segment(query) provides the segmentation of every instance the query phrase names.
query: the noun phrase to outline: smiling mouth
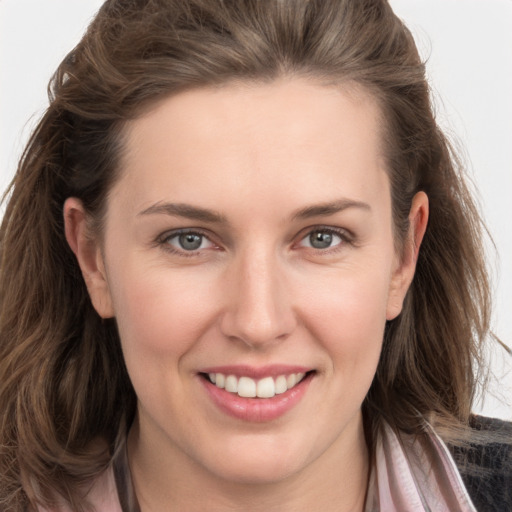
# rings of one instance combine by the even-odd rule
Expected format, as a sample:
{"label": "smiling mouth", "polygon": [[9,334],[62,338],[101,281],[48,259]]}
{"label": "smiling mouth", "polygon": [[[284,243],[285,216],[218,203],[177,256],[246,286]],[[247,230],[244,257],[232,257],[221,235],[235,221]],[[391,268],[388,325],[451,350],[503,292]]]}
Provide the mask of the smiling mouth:
{"label": "smiling mouth", "polygon": [[288,412],[297,407],[306,394],[309,387],[318,371],[302,366],[278,365],[271,365],[264,367],[255,367],[240,365],[230,366],[205,368],[197,374],[202,382],[207,395],[220,411],[238,420],[254,423],[265,423],[273,421],[285,416]]}
{"label": "smiling mouth", "polygon": [[286,375],[280,375],[276,377],[269,376],[257,380],[247,376],[241,376],[229,375],[221,373],[214,373],[202,374],[203,377],[218,388],[243,398],[271,398],[277,395],[285,393],[292,389],[305,379],[312,371],[304,373],[293,373]]}

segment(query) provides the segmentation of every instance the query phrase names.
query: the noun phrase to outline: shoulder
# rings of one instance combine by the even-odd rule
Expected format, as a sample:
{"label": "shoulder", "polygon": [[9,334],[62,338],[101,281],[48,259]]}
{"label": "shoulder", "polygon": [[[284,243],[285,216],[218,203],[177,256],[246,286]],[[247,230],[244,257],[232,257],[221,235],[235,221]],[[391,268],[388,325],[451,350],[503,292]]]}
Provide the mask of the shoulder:
{"label": "shoulder", "polygon": [[474,432],[474,440],[466,446],[452,448],[456,462],[465,485],[476,507],[479,512],[506,512],[512,510],[512,423],[498,419],[479,416],[472,416],[470,424]]}

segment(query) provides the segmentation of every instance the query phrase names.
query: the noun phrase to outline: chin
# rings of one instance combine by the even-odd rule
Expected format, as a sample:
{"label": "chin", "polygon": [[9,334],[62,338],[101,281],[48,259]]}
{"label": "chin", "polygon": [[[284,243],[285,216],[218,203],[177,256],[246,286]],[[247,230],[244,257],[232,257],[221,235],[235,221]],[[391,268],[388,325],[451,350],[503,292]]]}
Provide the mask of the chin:
{"label": "chin", "polygon": [[222,479],[232,483],[244,485],[268,485],[283,481],[300,472],[306,464],[303,455],[299,457],[295,455],[283,453],[282,445],[279,450],[266,448],[261,448],[261,445],[254,443],[252,449],[246,450],[237,449],[228,454],[223,455],[221,460],[216,461],[216,465],[212,465],[207,469]]}
{"label": "chin", "polygon": [[234,484],[253,486],[271,485],[285,480],[299,472],[296,467],[280,464],[276,466],[271,463],[263,464],[249,464],[244,465],[238,464],[216,469],[218,476],[227,481]]}

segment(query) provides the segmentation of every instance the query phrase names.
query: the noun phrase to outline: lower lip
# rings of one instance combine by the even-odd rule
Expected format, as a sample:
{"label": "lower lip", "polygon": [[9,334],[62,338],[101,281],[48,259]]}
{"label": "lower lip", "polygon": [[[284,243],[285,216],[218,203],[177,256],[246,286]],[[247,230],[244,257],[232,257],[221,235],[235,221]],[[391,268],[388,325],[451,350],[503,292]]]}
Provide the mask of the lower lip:
{"label": "lower lip", "polygon": [[300,383],[284,393],[276,395],[271,398],[244,398],[220,388],[211,383],[207,378],[200,377],[207,392],[212,400],[218,407],[223,412],[235,418],[249,422],[259,423],[268,422],[275,420],[286,414],[290,410],[300,402],[307,390],[314,374],[307,374]]}

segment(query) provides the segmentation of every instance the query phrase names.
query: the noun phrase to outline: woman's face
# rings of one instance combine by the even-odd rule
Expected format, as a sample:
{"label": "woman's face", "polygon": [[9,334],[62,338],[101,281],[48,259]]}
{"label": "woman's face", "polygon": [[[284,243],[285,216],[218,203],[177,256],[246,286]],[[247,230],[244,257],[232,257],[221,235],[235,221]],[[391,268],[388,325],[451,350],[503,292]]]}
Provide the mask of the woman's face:
{"label": "woman's face", "polygon": [[[395,253],[389,183],[381,148],[378,108],[370,96],[359,90],[329,88],[296,79],[264,85],[231,85],[193,90],[170,97],[128,126],[122,174],[109,195],[102,249],[96,252],[97,271],[86,277],[94,304],[102,316],[115,316],[130,377],[138,397],[139,447],[159,460],[178,460],[184,472],[188,466],[222,478],[243,482],[269,482],[283,479],[329,460],[361,456],[361,405],[374,376],[381,350],[385,322],[400,313],[402,301],[414,269],[414,256],[401,258]],[[425,204],[413,215],[426,218]]]}

